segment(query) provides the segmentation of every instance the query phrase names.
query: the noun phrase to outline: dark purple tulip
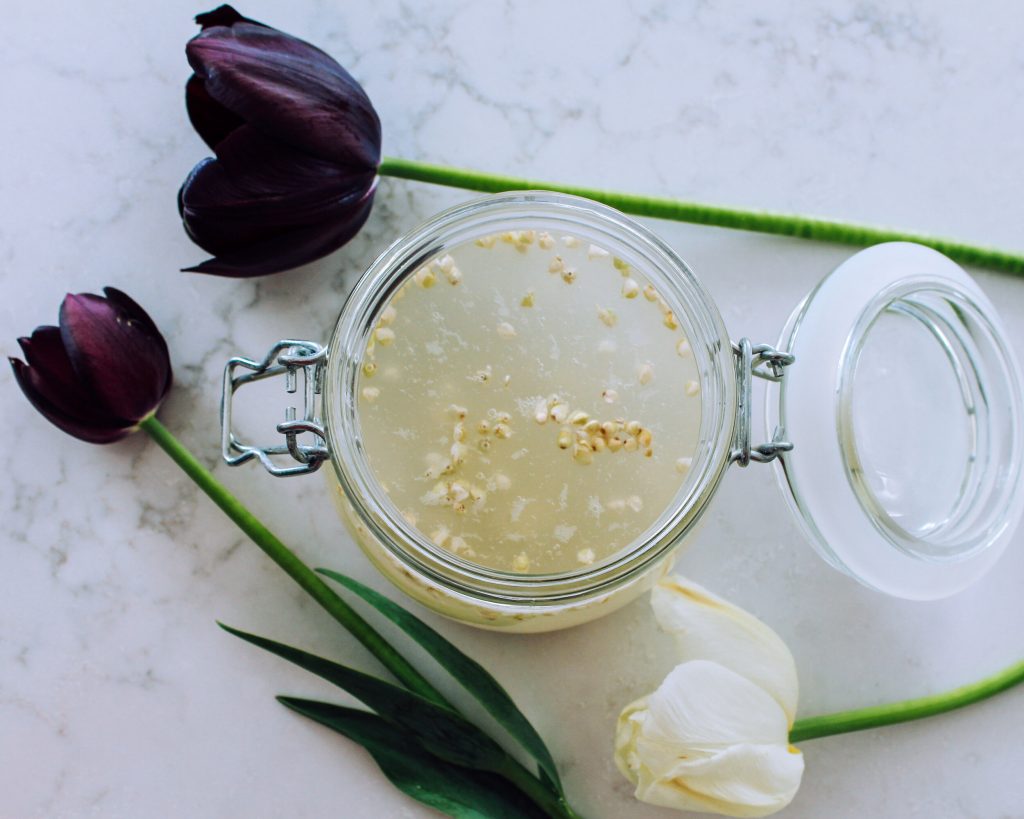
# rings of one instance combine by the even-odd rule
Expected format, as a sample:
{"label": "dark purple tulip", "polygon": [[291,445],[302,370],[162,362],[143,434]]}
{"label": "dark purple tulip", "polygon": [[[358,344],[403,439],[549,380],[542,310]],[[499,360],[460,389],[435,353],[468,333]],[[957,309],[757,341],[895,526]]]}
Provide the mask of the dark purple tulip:
{"label": "dark purple tulip", "polygon": [[86,293],[66,296],[59,311],[59,327],[38,326],[31,336],[18,339],[26,360],[9,359],[19,386],[35,408],[60,429],[90,443],[110,443],[133,433],[139,422],[155,411],[171,387],[172,374],[167,344],[154,323],[141,307],[120,290],[104,288],[105,297]]}
{"label": "dark purple tulip", "polygon": [[203,30],[186,45],[187,58],[195,73],[186,85],[186,102],[192,125],[217,156],[198,163],[179,191],[179,210],[189,237],[215,257],[187,270],[236,277],[267,275],[311,262],[341,247],[357,233],[369,215],[376,186],[381,144],[381,122],[362,88],[334,59],[310,44],[238,14],[227,4],[196,18]]}

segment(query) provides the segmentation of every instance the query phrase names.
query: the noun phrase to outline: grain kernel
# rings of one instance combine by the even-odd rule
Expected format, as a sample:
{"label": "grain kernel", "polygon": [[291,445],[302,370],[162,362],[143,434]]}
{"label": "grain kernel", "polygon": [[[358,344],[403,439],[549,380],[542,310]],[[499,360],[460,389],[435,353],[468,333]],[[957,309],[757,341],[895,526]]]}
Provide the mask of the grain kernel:
{"label": "grain kernel", "polygon": [[681,357],[685,357],[689,356],[691,352],[691,348],[689,342],[685,339],[681,339],[676,346],[676,352]]}
{"label": "grain kernel", "polygon": [[633,278],[627,278],[623,281],[621,293],[626,299],[634,299],[640,294],[640,286]]}
{"label": "grain kernel", "polygon": [[562,423],[565,422],[569,415],[570,411],[569,406],[563,402],[558,402],[551,407],[549,415],[552,420],[558,423]]}
{"label": "grain kernel", "polygon": [[675,463],[675,468],[678,473],[685,474],[690,470],[692,463],[692,457],[679,457]]}
{"label": "grain kernel", "polygon": [[590,548],[585,548],[577,551],[577,561],[582,564],[587,565],[591,565],[594,561],[596,556],[594,550]]}
{"label": "grain kernel", "polygon": [[562,273],[565,269],[565,263],[561,256],[556,255],[550,262],[548,270],[552,273]]}
{"label": "grain kernel", "polygon": [[445,277],[450,285],[455,286],[461,283],[463,276],[461,270],[458,268],[453,266],[451,269],[444,272]]}
{"label": "grain kernel", "polygon": [[618,399],[619,395],[617,391],[609,388],[602,392],[602,397],[605,402],[610,404],[615,402]]}
{"label": "grain kernel", "polygon": [[528,308],[533,307],[535,302],[535,295],[533,290],[529,290],[522,298],[520,302],[521,306]]}
{"label": "grain kernel", "polygon": [[395,337],[394,331],[387,327],[381,327],[376,329],[374,334],[377,342],[384,346],[389,346],[394,341]]}
{"label": "grain kernel", "polygon": [[534,410],[534,419],[537,423],[542,425],[545,424],[548,419],[548,406],[546,401],[541,400],[536,403]]}
{"label": "grain kernel", "polygon": [[654,375],[653,365],[649,363],[645,363],[640,369],[638,375],[639,384],[644,385],[650,383]]}
{"label": "grain kernel", "polygon": [[500,338],[507,339],[514,338],[517,334],[515,329],[509,322],[502,322],[497,325],[496,331]]}
{"label": "grain kernel", "polygon": [[646,300],[652,302],[656,301],[659,297],[656,289],[653,285],[649,284],[643,288],[643,294]]}
{"label": "grain kernel", "polygon": [[549,232],[546,231],[542,231],[537,234],[537,240],[539,247],[546,250],[554,247],[555,241]]}
{"label": "grain kernel", "polygon": [[422,268],[414,274],[414,280],[421,288],[428,289],[432,287],[436,284],[436,277],[434,273],[427,268]]}
{"label": "grain kernel", "polygon": [[587,257],[591,260],[606,258],[610,255],[608,251],[591,243],[588,248]]}
{"label": "grain kernel", "polygon": [[617,322],[617,316],[611,308],[598,308],[598,316],[601,322],[603,323],[608,327],[613,327]]}
{"label": "grain kernel", "polygon": [[567,284],[572,284],[575,280],[577,276],[576,269],[567,267],[562,271],[561,276],[563,281]]}
{"label": "grain kernel", "polygon": [[444,546],[450,535],[450,531],[447,527],[442,525],[433,531],[430,536],[431,541],[437,546]]}
{"label": "grain kernel", "polygon": [[573,446],[573,457],[576,462],[582,465],[591,464],[593,455],[592,449],[587,445],[583,443],[578,443]]}
{"label": "grain kernel", "polygon": [[362,391],[363,398],[369,402],[375,401],[380,396],[380,390],[375,387],[365,387]]}
{"label": "grain kernel", "polygon": [[697,396],[700,392],[700,386],[698,382],[694,380],[686,381],[685,390],[686,396]]}

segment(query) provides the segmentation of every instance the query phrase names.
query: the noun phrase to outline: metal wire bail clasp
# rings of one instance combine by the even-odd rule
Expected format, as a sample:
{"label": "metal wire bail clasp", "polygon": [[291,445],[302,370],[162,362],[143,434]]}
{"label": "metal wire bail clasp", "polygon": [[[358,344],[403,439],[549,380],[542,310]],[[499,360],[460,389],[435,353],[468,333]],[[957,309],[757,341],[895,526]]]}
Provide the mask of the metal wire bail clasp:
{"label": "metal wire bail clasp", "polygon": [[736,359],[737,389],[737,414],[736,433],[730,459],[745,468],[751,461],[769,462],[778,457],[780,453],[791,451],[794,444],[782,439],[782,430],[778,427],[774,430],[772,441],[753,447],[751,443],[751,416],[752,380],[754,376],[775,382],[781,381],[785,375],[785,368],[792,364],[795,358],[792,354],[781,352],[766,344],[753,345],[747,337],[732,345]]}
{"label": "metal wire bail clasp", "polygon": [[[231,358],[224,369],[221,410],[222,455],[227,465],[236,466],[256,457],[273,476],[292,476],[316,471],[329,456],[325,431],[316,413],[316,402],[321,390],[322,373],[327,351],[323,346],[309,341],[281,340],[272,347],[261,361],[238,357]],[[296,418],[296,407],[290,406],[285,409],[285,420],[275,427],[285,438],[286,442],[264,447],[244,444],[233,433],[232,402],[235,391],[244,384],[284,374],[286,393],[297,393],[297,373],[301,370],[304,380],[302,418]],[[299,466],[278,466],[269,456],[289,454]],[[315,443],[300,444],[298,438],[301,433],[313,433]],[[234,374],[239,367],[249,371],[239,375]]]}

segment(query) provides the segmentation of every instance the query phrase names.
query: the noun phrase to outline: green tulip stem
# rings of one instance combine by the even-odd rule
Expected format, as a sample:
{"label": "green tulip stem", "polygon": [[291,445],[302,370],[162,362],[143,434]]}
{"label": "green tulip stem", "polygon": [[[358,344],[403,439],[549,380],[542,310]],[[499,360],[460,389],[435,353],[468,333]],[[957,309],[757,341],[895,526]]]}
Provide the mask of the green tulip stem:
{"label": "green tulip stem", "polygon": [[1024,660],[995,674],[975,682],[938,694],[876,706],[797,720],[791,729],[789,738],[791,743],[839,734],[886,726],[929,717],[967,706],[993,696],[1024,681]]}
{"label": "green tulip stem", "polygon": [[913,242],[931,247],[960,263],[1024,275],[1024,255],[910,232],[804,216],[717,206],[668,198],[640,195],[442,166],[393,157],[384,157],[378,169],[379,175],[490,193],[514,190],[547,190],[580,196],[600,202],[633,215],[859,246],[868,246],[882,242],[901,241]]}
{"label": "green tulip stem", "polygon": [[409,689],[441,705],[453,706],[368,623],[325,583],[321,577],[310,568],[257,518],[198,461],[195,457],[153,414],[139,424],[151,437],[223,512],[271,558],[277,565],[370,651],[391,673]]}

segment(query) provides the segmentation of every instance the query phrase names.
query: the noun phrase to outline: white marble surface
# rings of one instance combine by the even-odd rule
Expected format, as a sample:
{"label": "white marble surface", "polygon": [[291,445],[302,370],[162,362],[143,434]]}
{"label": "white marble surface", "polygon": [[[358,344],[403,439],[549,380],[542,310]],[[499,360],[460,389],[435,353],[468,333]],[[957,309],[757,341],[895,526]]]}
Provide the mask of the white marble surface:
{"label": "white marble surface", "polygon": [[[313,40],[338,57],[365,86],[381,113],[387,154],[622,189],[897,225],[1022,250],[1020,133],[1024,130],[1024,13],[1015,2],[729,4],[705,2],[334,3],[250,1],[240,11]],[[219,631],[215,619],[339,655],[370,669],[371,660],[296,589],[144,438],[97,448],[64,437],[35,414],[0,370],[4,426],[0,592],[0,817],[419,817],[433,814],[392,790],[361,750],[276,706],[275,693],[328,694],[327,688]],[[161,418],[311,563],[333,565],[385,588],[333,517],[321,480],[274,481],[254,467],[232,471],[217,463],[217,378],[228,354],[260,352],[281,336],[325,338],[354,276],[397,234],[467,194],[385,179],[368,226],[354,242],[318,265],[259,281],[221,280],[177,272],[202,257],[179,228],[174,195],[183,176],[208,151],[188,126],[182,99],[193,5],[5,1],[0,168],[0,326],[4,353],[16,353],[15,337],[53,319],[62,294],[116,284],[144,304],[167,334],[178,380]],[[760,615],[788,640],[798,660],[805,715],[936,691],[995,670],[1023,656],[1024,549],[1012,547],[995,572],[971,590],[944,602],[918,605],[880,597],[831,570],[801,541],[767,468],[729,474],[707,525],[679,560],[681,570]],[[913,725],[806,743],[806,781],[785,817],[1024,817],[1024,689],[959,713]],[[609,759],[613,720],[620,707],[655,685],[673,661],[642,601],[598,623],[543,637],[496,636],[428,618],[496,672],[549,740],[577,808],[590,819],[671,815],[636,803]],[[732,332],[770,341],[794,303],[850,249],[704,228],[651,223],[707,281]],[[1024,344],[1024,280],[978,271],[981,286],[998,302],[1016,345]]]}

